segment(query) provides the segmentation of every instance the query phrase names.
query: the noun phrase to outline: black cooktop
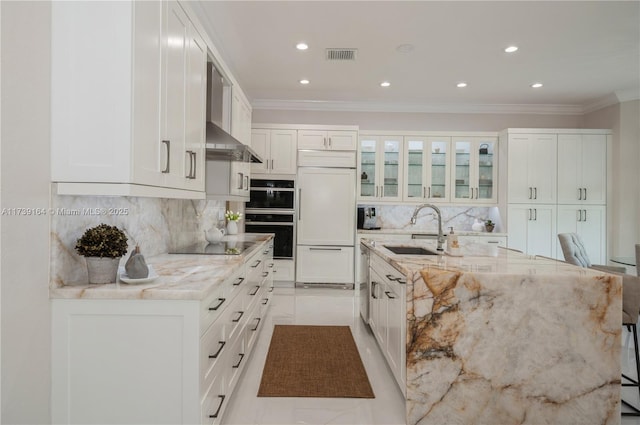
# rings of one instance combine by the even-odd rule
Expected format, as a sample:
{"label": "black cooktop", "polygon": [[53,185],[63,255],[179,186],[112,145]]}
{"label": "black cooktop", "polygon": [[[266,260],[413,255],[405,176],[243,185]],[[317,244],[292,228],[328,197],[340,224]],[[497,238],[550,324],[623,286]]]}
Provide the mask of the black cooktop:
{"label": "black cooktop", "polygon": [[211,255],[238,255],[254,245],[254,242],[240,241],[223,241],[216,243],[208,243],[206,242],[194,244],[171,251],[170,254],[188,254]]}

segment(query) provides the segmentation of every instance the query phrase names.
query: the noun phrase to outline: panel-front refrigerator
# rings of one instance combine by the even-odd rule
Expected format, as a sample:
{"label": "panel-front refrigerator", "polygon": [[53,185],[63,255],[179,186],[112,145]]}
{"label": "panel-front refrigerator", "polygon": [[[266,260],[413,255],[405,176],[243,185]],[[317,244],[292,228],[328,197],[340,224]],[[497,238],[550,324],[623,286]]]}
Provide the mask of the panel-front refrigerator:
{"label": "panel-front refrigerator", "polygon": [[354,252],[356,209],[356,185],[355,152],[308,152],[300,151],[298,178],[298,207],[296,284],[301,287],[310,284],[324,284],[350,288],[354,287]]}

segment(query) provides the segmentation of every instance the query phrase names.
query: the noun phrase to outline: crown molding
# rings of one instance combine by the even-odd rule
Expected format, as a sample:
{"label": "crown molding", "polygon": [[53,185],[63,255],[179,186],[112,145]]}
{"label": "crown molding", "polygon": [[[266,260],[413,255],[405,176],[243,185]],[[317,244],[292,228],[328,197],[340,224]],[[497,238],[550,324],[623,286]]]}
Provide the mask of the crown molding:
{"label": "crown molding", "polygon": [[254,99],[251,104],[253,109],[278,110],[334,111],[367,112],[391,112],[414,113],[474,113],[497,114],[528,114],[583,115],[583,107],[579,105],[554,105],[500,104],[426,104],[404,103],[363,102],[341,101],[297,100],[263,99]]}
{"label": "crown molding", "polygon": [[625,90],[619,90],[615,92],[615,94],[619,102],[625,102],[629,101],[640,100],[640,89],[627,89]]}

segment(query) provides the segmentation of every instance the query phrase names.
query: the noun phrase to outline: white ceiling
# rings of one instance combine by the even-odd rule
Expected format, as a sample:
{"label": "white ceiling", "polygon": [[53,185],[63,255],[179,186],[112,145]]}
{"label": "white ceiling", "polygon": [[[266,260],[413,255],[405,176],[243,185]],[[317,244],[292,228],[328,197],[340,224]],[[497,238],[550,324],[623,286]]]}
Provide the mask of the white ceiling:
{"label": "white ceiling", "polygon": [[[191,3],[231,71],[255,107],[274,107],[288,105],[303,108],[374,109],[427,111],[432,110],[553,110],[580,113],[608,103],[640,98],[640,1],[535,1],[470,1],[204,1]],[[324,59],[325,48],[358,48],[357,60],[353,62],[329,62]],[[407,43],[415,46],[411,53],[400,53],[395,47]],[[511,43],[517,45],[520,51],[509,55],[502,50]],[[298,41],[305,41],[311,47],[303,52],[294,49]],[[540,90],[529,87],[535,80],[544,83]],[[469,83],[466,89],[455,88],[459,80]],[[383,79],[391,82],[389,89],[378,86]],[[304,87],[297,81],[305,77],[312,82]]]}

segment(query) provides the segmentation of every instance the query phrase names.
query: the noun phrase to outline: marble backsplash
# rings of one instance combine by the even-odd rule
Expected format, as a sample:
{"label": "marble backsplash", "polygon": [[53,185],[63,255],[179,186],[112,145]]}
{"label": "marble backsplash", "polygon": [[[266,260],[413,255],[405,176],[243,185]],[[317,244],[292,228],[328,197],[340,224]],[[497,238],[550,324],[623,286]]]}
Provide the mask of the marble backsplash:
{"label": "marble backsplash", "polygon": [[204,230],[216,225],[224,225],[225,202],[219,201],[205,201],[135,197],[75,196],[53,196],[51,204],[51,247],[50,280],[52,286],[57,287],[64,285],[85,284],[88,280],[84,258],[75,252],[75,245],[86,229],[102,223],[116,226],[124,231],[128,238],[129,252],[138,244],[145,257],[165,253],[178,247],[204,240]]}
{"label": "marble backsplash", "polygon": [[[410,220],[416,206],[412,205],[359,205],[362,206],[376,207],[377,225],[383,229],[405,229],[420,232],[432,232],[437,233],[438,229],[437,215],[432,208],[422,208],[417,217],[416,225],[410,225]],[[446,233],[449,227],[453,227],[455,231],[471,231],[474,223],[476,219],[483,220],[490,219],[497,224],[494,232],[501,232],[501,222],[497,207],[475,207],[463,206],[459,207],[449,206],[439,206],[442,216],[442,221],[443,231]]]}

